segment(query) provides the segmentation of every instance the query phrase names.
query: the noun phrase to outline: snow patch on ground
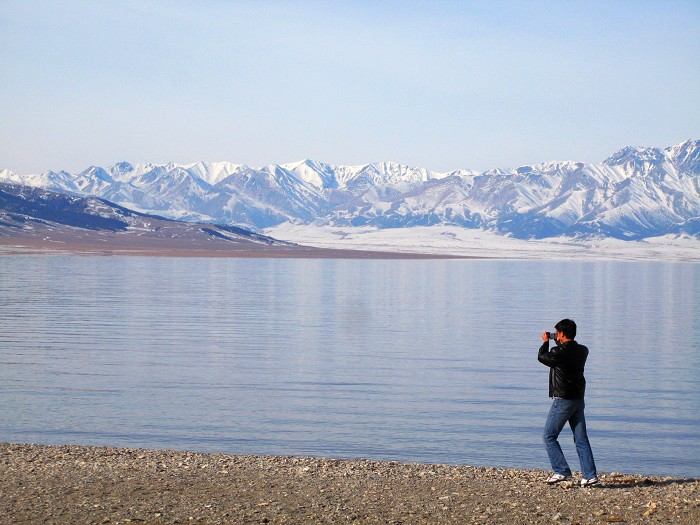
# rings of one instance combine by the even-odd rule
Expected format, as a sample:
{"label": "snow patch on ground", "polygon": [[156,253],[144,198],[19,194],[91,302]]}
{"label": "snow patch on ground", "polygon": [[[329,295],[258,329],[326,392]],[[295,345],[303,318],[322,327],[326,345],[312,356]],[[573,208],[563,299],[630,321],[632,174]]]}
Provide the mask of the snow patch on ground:
{"label": "snow patch on ground", "polygon": [[609,238],[590,240],[580,240],[564,237],[533,240],[521,240],[486,231],[449,226],[442,226],[384,229],[361,227],[308,226],[285,223],[265,230],[265,234],[274,238],[310,246],[326,248],[368,250],[498,258],[544,260],[619,260],[700,262],[700,240],[687,236],[665,236],[636,241],[625,241]]}

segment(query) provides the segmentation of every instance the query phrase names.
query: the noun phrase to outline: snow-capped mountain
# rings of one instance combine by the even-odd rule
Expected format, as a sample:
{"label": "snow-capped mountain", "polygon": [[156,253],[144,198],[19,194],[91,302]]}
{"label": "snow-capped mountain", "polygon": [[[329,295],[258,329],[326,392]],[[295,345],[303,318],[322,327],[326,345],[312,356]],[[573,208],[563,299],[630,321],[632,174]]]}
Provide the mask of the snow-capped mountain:
{"label": "snow-capped mountain", "polygon": [[631,240],[679,232],[700,237],[700,140],[691,140],[666,149],[626,147],[599,164],[572,162],[551,162],[509,169],[496,169],[481,173],[465,170],[443,173],[391,163],[370,164],[359,166],[336,166],[308,160],[259,168],[225,162],[192,164],[134,165],[123,162],[109,168],[92,167],[78,174],[51,171],[37,175],[18,175],[6,170],[0,171],[0,179],[82,196],[98,196],[123,206],[178,219],[232,224],[260,229],[287,222],[347,226],[405,227],[443,224],[496,231],[522,238],[541,238],[553,236],[608,236]]}

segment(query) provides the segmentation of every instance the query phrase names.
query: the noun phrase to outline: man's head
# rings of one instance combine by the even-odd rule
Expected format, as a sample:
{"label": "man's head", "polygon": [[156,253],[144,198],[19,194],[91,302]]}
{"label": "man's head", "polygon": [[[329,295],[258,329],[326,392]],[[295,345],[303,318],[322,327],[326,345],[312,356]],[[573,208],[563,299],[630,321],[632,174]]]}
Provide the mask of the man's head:
{"label": "man's head", "polygon": [[575,339],[577,331],[577,327],[575,322],[570,319],[563,319],[555,325],[555,329],[560,332],[569,340]]}

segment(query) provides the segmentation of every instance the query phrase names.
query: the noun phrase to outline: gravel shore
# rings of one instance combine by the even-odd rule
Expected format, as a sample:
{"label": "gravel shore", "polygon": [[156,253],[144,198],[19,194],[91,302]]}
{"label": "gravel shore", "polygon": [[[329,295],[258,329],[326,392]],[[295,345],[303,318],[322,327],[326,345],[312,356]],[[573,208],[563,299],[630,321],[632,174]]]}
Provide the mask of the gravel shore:
{"label": "gravel shore", "polygon": [[529,524],[666,523],[695,525],[700,523],[700,480],[617,474],[603,474],[601,486],[582,489],[574,482],[551,486],[543,484],[547,471],[388,462],[287,457],[266,457],[99,447],[0,444],[0,524],[223,524],[274,523],[281,524],[350,523],[425,524],[488,523]]}

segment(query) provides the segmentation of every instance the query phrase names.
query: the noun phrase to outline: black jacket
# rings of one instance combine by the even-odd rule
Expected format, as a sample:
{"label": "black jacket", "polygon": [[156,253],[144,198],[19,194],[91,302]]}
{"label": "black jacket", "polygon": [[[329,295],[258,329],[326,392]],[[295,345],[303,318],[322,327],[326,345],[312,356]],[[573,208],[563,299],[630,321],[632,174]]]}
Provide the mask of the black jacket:
{"label": "black jacket", "polygon": [[549,381],[549,396],[567,399],[584,399],[586,381],[584,375],[584,367],[589,352],[587,347],[579,344],[575,341],[568,341],[549,350],[549,342],[545,341],[539,349],[538,360],[550,368]]}

